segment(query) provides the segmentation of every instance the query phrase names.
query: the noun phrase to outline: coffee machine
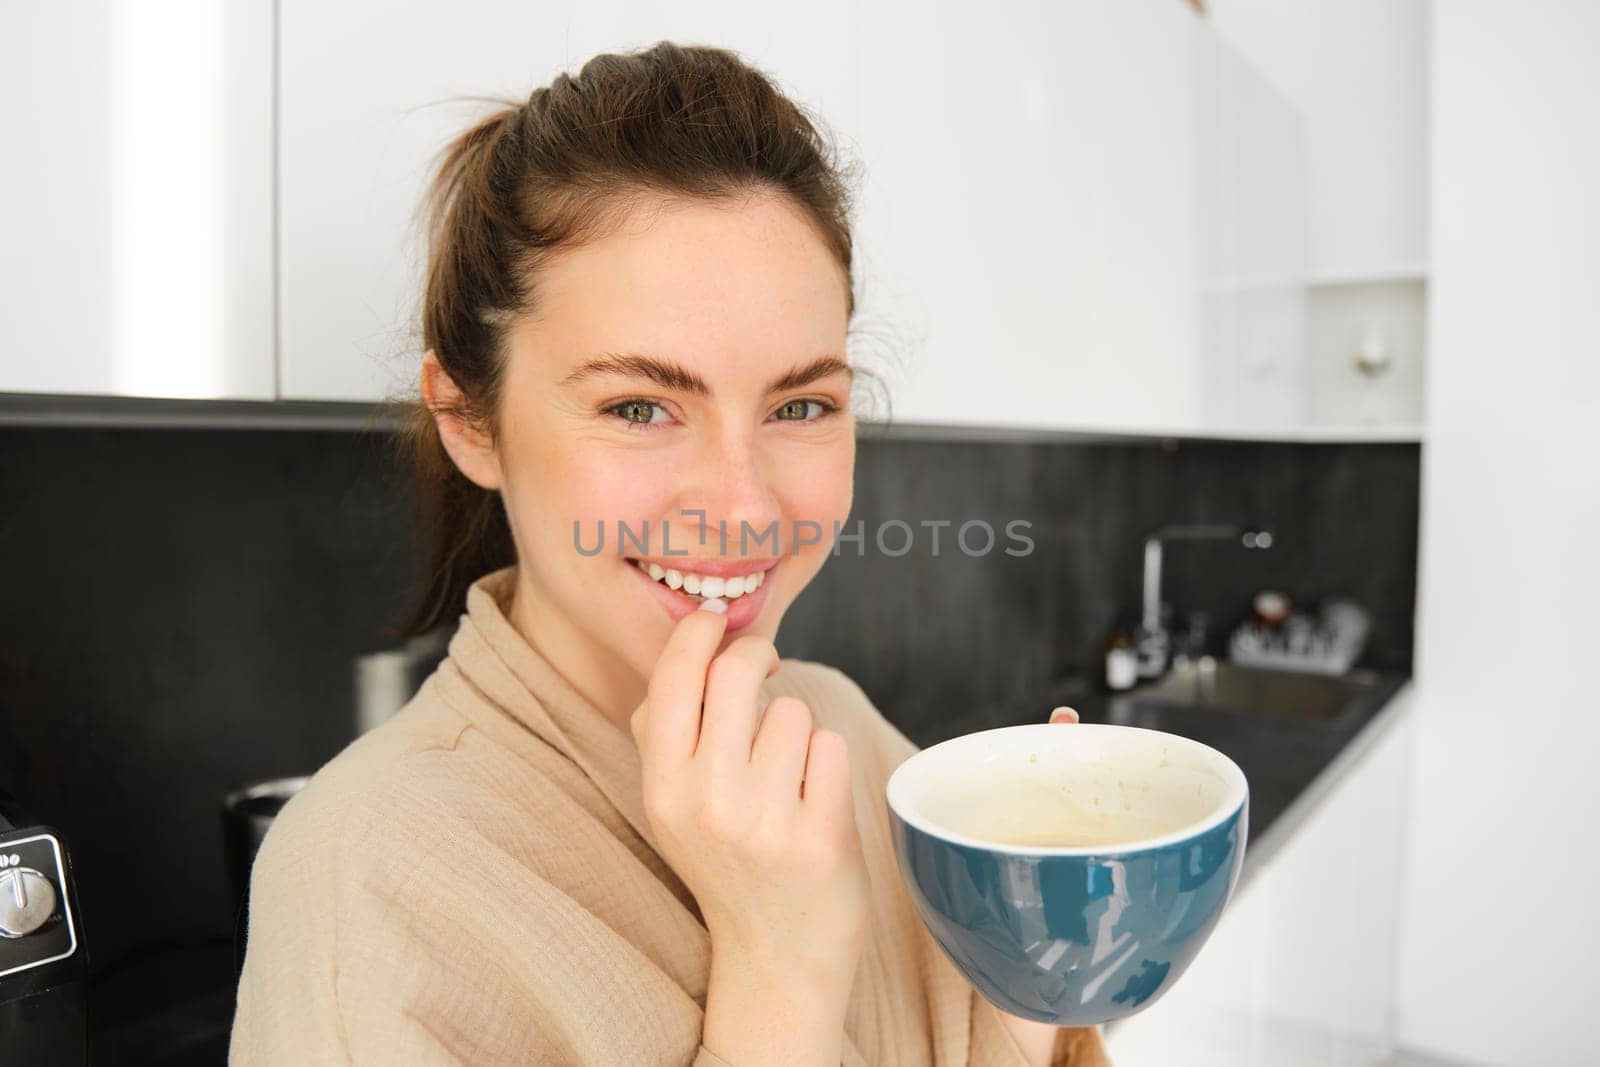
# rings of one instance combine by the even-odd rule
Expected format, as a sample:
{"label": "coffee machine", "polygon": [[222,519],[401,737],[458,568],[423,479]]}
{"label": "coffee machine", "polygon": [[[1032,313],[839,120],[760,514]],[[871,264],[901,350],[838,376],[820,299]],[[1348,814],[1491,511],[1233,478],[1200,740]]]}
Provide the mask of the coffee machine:
{"label": "coffee machine", "polygon": [[87,958],[68,850],[59,833],[38,821],[13,797],[0,789],[0,1062],[24,1064],[88,1064]]}

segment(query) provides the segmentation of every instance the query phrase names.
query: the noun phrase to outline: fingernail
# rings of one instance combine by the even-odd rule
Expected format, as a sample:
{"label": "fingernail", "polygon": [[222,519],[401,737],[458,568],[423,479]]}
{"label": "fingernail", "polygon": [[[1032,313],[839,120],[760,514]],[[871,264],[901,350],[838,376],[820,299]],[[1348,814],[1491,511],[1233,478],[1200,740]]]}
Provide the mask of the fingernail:
{"label": "fingernail", "polygon": [[1075,710],[1069,706],[1061,706],[1052,710],[1049,721],[1053,723],[1059,721],[1066,721],[1070,723],[1075,723],[1079,721],[1079,717]]}
{"label": "fingernail", "polygon": [[708,611],[718,614],[725,614],[727,611],[727,605],[725,601],[720,598],[714,597],[709,597],[701,601],[697,610]]}

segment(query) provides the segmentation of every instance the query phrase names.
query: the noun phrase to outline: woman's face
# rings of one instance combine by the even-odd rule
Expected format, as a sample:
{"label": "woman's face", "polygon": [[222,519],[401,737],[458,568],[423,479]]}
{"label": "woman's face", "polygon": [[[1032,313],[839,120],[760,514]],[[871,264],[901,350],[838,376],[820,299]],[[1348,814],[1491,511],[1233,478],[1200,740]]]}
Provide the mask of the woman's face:
{"label": "woman's face", "polygon": [[853,499],[854,429],[845,352],[848,280],[822,240],[786,197],[764,195],[728,202],[650,199],[635,209],[617,231],[561,255],[539,280],[537,315],[510,328],[496,443],[477,453],[447,433],[447,446],[469,477],[502,493],[521,564],[511,621],[587,695],[619,715],[631,710],[675,621],[695,609],[699,598],[675,584],[673,570],[693,589],[704,578],[721,579],[729,610],[726,642],[744,633],[775,637],[783,613],[822,566]]}

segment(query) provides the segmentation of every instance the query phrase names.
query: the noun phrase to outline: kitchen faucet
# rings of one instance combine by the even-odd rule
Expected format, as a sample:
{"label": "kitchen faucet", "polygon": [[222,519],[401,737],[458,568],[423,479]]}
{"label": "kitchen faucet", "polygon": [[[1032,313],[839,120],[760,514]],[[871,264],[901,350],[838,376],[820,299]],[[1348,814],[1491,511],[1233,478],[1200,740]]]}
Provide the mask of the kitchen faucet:
{"label": "kitchen faucet", "polygon": [[1166,669],[1171,639],[1164,626],[1162,617],[1161,584],[1164,543],[1180,541],[1225,541],[1237,538],[1245,549],[1266,549],[1272,546],[1274,538],[1269,530],[1247,528],[1231,524],[1177,524],[1161,527],[1144,541],[1143,607],[1140,631],[1136,644],[1139,676],[1148,678],[1158,676]]}

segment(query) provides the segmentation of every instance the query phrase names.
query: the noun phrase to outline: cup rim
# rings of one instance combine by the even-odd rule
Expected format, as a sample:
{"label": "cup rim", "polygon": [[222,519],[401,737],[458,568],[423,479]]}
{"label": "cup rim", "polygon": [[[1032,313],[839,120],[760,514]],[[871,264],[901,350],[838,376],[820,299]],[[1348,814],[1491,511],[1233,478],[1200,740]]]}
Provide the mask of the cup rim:
{"label": "cup rim", "polygon": [[[1181,843],[1203,835],[1237,816],[1248,800],[1249,786],[1242,769],[1227,754],[1189,737],[1147,728],[1104,723],[1076,724],[1026,723],[963,734],[920,750],[901,762],[889,776],[886,788],[887,805],[897,818],[927,835],[946,842],[980,850],[1025,856],[1116,856],[1150,851]],[[912,773],[908,768],[925,755],[948,746],[971,745],[979,738],[1051,730],[1050,738],[1061,730],[1158,735],[1178,745],[1206,753],[1217,760],[1227,782],[1228,792],[1214,813],[1166,834],[1103,845],[1071,846],[1020,845],[987,840],[933,826],[909,812],[905,796]]]}

